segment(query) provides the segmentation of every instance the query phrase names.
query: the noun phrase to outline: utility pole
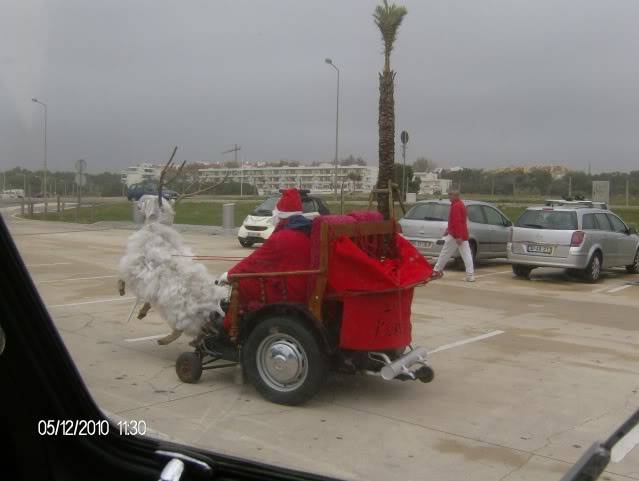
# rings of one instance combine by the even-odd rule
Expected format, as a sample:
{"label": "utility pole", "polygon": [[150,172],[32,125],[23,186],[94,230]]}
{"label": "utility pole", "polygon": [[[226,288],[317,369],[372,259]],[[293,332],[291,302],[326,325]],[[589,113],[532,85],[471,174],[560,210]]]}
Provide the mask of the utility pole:
{"label": "utility pole", "polygon": [[[43,198],[47,198],[47,104],[41,101],[36,98],[32,98],[32,102],[36,103],[44,107],[44,162],[43,169],[44,167],[43,178]],[[45,212],[46,210],[46,200],[45,202]]]}
{"label": "utility pole", "polygon": [[[222,154],[230,153],[233,152],[234,154],[234,159],[235,165],[237,165],[238,155],[238,151],[241,150],[241,146],[234,144],[234,148],[226,151],[223,151]],[[242,165],[240,169],[240,197],[243,197],[243,162],[242,160]]]}
{"label": "utility pole", "polygon": [[626,198],[626,207],[629,207],[629,186],[630,180],[628,177],[626,180],[626,188],[625,192]]}
{"label": "utility pole", "polygon": [[495,185],[495,180],[494,176],[491,176],[491,197],[494,197]]}
{"label": "utility pole", "polygon": [[336,112],[335,145],[334,175],[333,177],[334,191],[334,196],[337,201],[337,185],[338,159],[339,128],[339,100],[340,78],[340,70],[335,64],[332,59],[326,57],[325,62],[335,69],[337,74],[336,104]]}
{"label": "utility pole", "polygon": [[572,197],[572,177],[569,177],[568,182],[568,196],[569,198]]}
{"label": "utility pole", "polygon": [[400,133],[400,138],[402,145],[403,168],[402,171],[402,197],[405,201],[406,197],[406,174],[405,170],[406,166],[406,146],[409,139],[409,134],[405,130]]}

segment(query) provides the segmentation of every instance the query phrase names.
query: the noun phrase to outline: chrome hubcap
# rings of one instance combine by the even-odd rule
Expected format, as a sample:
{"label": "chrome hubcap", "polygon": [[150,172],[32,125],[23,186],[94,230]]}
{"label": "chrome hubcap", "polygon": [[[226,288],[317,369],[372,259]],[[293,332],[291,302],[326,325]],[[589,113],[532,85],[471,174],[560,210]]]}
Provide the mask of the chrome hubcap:
{"label": "chrome hubcap", "polygon": [[592,267],[592,274],[594,278],[597,278],[599,276],[600,272],[600,261],[598,257],[594,257]]}
{"label": "chrome hubcap", "polygon": [[267,336],[260,344],[257,351],[257,368],[262,379],[272,388],[279,391],[293,391],[303,384],[308,374],[308,364],[306,352],[299,342],[290,335],[277,333]]}

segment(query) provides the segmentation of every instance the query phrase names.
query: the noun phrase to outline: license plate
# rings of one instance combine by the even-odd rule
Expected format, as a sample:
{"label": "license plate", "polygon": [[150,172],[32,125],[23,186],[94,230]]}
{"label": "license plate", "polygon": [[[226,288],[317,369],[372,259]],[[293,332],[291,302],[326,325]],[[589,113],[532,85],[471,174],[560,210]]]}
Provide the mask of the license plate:
{"label": "license plate", "polygon": [[428,249],[426,248],[431,248],[433,244],[432,242],[424,241],[414,241],[414,245],[419,248],[423,248]]}
{"label": "license plate", "polygon": [[537,253],[550,255],[553,251],[553,247],[549,246],[539,245],[534,244],[530,244],[528,245],[527,246],[527,252],[533,253]]}

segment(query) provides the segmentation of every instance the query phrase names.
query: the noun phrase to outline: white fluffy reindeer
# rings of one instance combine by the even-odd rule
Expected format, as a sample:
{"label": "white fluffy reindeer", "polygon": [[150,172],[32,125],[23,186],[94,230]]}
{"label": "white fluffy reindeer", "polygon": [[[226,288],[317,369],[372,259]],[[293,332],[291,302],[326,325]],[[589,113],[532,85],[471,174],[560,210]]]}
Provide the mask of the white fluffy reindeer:
{"label": "white fluffy reindeer", "polygon": [[[172,227],[175,211],[171,202],[162,198],[162,188],[178,177],[184,165],[184,161],[170,181],[165,181],[165,175],[171,167],[176,147],[169,161],[162,171],[159,183],[158,196],[145,195],[137,203],[144,217],[144,226],[129,237],[125,254],[120,260],[118,284],[120,295],[125,295],[125,286],[133,291],[139,301],[145,302],[138,315],[139,319],[143,318],[151,307],[155,308],[172,329],[172,333],[157,341],[162,345],[175,341],[182,333],[195,338],[194,344],[204,335],[203,329],[207,323],[224,314],[220,307],[220,301],[228,295],[227,290],[217,285],[216,278],[209,273],[204,265],[194,260],[192,251],[184,244],[182,235]],[[189,194],[182,194],[177,200],[211,189],[221,184],[217,184]]]}

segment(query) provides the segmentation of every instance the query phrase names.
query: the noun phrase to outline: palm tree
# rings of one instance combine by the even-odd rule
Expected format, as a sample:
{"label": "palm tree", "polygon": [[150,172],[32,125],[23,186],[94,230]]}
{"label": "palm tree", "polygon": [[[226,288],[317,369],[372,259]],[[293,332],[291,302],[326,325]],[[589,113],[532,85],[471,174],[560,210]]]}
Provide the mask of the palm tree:
{"label": "palm tree", "polygon": [[[393,170],[395,150],[394,138],[395,132],[394,93],[394,84],[395,72],[390,69],[390,57],[399,27],[407,11],[405,7],[393,4],[389,5],[387,0],[383,0],[383,4],[377,6],[373,15],[375,23],[380,30],[384,46],[384,70],[379,75],[379,116],[378,120],[379,134],[379,169],[377,189],[387,189],[390,182],[393,178]],[[390,218],[390,214],[387,193],[377,193],[378,211],[382,213],[385,219]]]}

